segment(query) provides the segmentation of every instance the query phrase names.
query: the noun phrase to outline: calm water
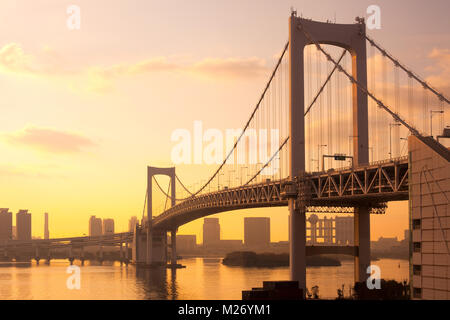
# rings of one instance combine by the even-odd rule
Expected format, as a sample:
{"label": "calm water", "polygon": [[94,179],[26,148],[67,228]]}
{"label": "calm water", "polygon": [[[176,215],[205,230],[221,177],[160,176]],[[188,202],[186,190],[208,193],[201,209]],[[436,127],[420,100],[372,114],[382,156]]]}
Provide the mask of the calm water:
{"label": "calm water", "polygon": [[[134,266],[122,267],[119,263],[98,265],[88,265],[81,267],[81,289],[68,290],[66,283],[69,276],[65,271],[69,264],[66,260],[52,260],[51,265],[19,264],[13,265],[0,262],[0,299],[220,299],[241,299],[241,291],[261,286],[263,280],[288,280],[289,274],[288,268],[251,268],[229,267],[222,265],[220,258],[190,258],[179,260],[187,268],[174,271],[166,269],[157,270],[138,269]],[[345,283],[345,294],[348,295],[348,289],[353,280],[353,261],[343,261],[341,267],[321,267],[307,268],[307,285],[310,289],[314,285],[319,285],[319,294],[321,298],[336,298],[338,289]],[[382,259],[374,262],[381,268],[382,278],[389,279],[394,279],[399,281],[408,279],[408,260]]]}

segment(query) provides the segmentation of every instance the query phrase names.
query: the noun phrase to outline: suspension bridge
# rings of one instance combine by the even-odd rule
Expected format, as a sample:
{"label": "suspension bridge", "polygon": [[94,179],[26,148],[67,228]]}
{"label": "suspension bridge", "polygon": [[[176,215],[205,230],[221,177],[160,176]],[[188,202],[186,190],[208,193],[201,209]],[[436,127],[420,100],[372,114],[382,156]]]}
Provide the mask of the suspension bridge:
{"label": "suspension bridge", "polygon": [[[314,21],[297,17],[294,12],[289,19],[289,38],[257,103],[240,133],[235,137],[234,144],[216,170],[195,189],[187,188],[173,168],[148,167],[146,201],[144,207],[145,218],[134,234],[133,258],[136,262],[148,265],[166,264],[168,260],[166,248],[168,243],[167,232],[171,233],[171,265],[176,266],[176,231],[179,226],[211,214],[249,208],[289,206],[290,275],[292,280],[297,280],[304,291],[306,287],[306,212],[354,213],[355,269],[355,282],[365,281],[368,277],[367,268],[370,264],[370,213],[384,213],[388,201],[410,200],[410,206],[417,205],[415,199],[428,196],[422,188],[424,182],[416,176],[429,176],[428,186],[443,196],[447,204],[450,151],[436,140],[436,136],[447,137],[450,130],[444,127],[449,101],[445,96],[367,35],[363,19],[358,18],[355,24],[341,24]],[[152,196],[154,187],[165,196],[164,208],[153,209]],[[157,175],[166,175],[171,179],[167,191],[157,179]],[[424,159],[418,156],[430,151],[433,157]],[[441,229],[449,255],[444,225]],[[438,177],[439,169],[448,173]],[[444,162],[437,166],[435,158]]]}
{"label": "suspension bridge", "polygon": [[[354,25],[314,21],[298,17],[294,11],[289,19],[289,37],[256,105],[216,170],[195,189],[187,187],[174,168],[148,167],[146,192],[142,223],[136,227],[135,232],[124,237],[133,237],[132,259],[135,263],[150,266],[166,265],[169,260],[172,267],[177,267],[176,234],[178,227],[197,219],[217,213],[250,208],[288,206],[289,218],[290,278],[298,282],[304,293],[306,288],[306,213],[350,213],[354,215],[354,282],[365,282],[370,261],[370,214],[385,213],[387,201],[409,200],[411,241],[425,241],[425,231],[416,228],[418,223],[429,211],[439,222],[434,240],[444,245],[441,253],[450,265],[449,236],[450,225],[440,221],[449,216],[447,208],[450,189],[450,151],[438,141],[450,137],[450,129],[443,124],[448,122],[448,98],[366,34],[365,21],[359,17]],[[160,208],[153,207],[153,189],[164,194],[165,202]],[[423,252],[413,252],[412,263],[421,265]],[[169,176],[170,182],[166,190],[157,178],[161,175]],[[171,235],[169,246],[168,231]]]}

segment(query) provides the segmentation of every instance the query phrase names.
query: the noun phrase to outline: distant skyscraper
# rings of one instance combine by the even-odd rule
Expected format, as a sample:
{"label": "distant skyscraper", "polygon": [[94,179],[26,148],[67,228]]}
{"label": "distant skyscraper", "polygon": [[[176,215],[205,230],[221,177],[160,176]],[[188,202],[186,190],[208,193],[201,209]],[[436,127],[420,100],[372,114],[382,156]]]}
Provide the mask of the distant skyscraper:
{"label": "distant skyscraper", "polygon": [[203,246],[210,247],[219,245],[220,241],[220,228],[219,219],[217,218],[206,218],[204,219],[203,230]]}
{"label": "distant skyscraper", "polygon": [[98,236],[102,235],[102,220],[99,218],[94,217],[96,216],[91,216],[89,220],[89,236]]}
{"label": "distant skyscraper", "polygon": [[12,213],[8,211],[8,208],[0,208],[0,241],[3,240],[12,240]]}
{"label": "distant skyscraper", "polygon": [[44,228],[44,239],[49,239],[49,232],[48,217],[48,213],[46,213],[48,212],[44,213],[45,217]]}
{"label": "distant skyscraper", "polygon": [[129,232],[134,232],[135,228],[135,226],[138,222],[138,220],[136,216],[132,216],[129,221],[129,227],[128,225]]}
{"label": "distant skyscraper", "polygon": [[27,210],[19,210],[16,216],[17,238],[17,240],[30,240],[32,239],[31,232],[31,214],[27,212],[29,211]]}
{"label": "distant skyscraper", "polygon": [[103,219],[103,234],[105,235],[110,234],[114,234],[114,220],[112,219]]}
{"label": "distant skyscraper", "polygon": [[17,240],[17,227],[13,225],[12,228],[12,238],[13,240]]}
{"label": "distant skyscraper", "polygon": [[245,246],[250,247],[269,247],[270,243],[270,218],[266,217],[244,217],[244,242]]}

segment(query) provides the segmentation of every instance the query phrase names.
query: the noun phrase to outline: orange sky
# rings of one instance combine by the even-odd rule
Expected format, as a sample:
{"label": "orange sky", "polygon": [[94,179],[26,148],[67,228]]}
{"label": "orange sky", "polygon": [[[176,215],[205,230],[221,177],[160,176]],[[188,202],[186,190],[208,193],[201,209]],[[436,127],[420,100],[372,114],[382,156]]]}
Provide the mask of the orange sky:
{"label": "orange sky", "polygon": [[[134,1],[133,5],[118,0],[76,1],[81,9],[81,29],[68,30],[66,8],[72,2],[43,0],[39,1],[7,0],[0,3],[0,19],[7,28],[0,29],[0,72],[2,124],[0,131],[0,207],[7,207],[15,213],[20,209],[28,209],[32,212],[33,236],[43,236],[43,212],[50,212],[50,237],[88,234],[88,220],[91,215],[115,219],[116,231],[127,230],[129,216],[142,216],[146,181],[146,166],[170,166],[171,134],[177,128],[192,129],[193,120],[202,120],[205,127],[221,129],[242,127],[260,95],[278,55],[288,36],[287,21],[290,6],[295,6],[304,16],[323,21],[328,19],[343,23],[352,23],[356,15],[363,16],[370,1],[244,1],[163,1]],[[382,11],[382,29],[368,32],[404,62],[448,94],[450,72],[449,1],[435,1],[431,4],[404,0],[400,1],[378,1]],[[272,241],[287,240],[287,208],[236,211],[217,215],[221,220],[223,238],[236,239],[243,237],[243,216],[271,216]],[[386,216],[372,216],[372,240],[382,236],[398,236],[401,240],[408,225],[407,203],[390,204]],[[188,185],[208,176],[214,167],[194,165],[177,167],[177,171]],[[180,233],[197,235],[200,243],[202,223],[200,219],[180,228]]]}

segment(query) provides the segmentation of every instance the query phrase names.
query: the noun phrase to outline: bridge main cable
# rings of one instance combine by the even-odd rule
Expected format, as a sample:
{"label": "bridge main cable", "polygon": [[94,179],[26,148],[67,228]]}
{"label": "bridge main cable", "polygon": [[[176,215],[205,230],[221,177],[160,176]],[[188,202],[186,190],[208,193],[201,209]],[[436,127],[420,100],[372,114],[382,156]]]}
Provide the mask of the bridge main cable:
{"label": "bridge main cable", "polygon": [[439,92],[428,84],[427,82],[423,80],[417,75],[412,71],[405,67],[402,63],[383,48],[372,39],[366,35],[365,36],[366,40],[373,46],[377,48],[382,54],[392,61],[395,65],[399,67],[408,74],[408,76],[412,77],[413,78],[421,84],[424,88],[429,90],[434,94],[441,100],[447,102],[445,103],[450,104],[450,101],[440,92]]}
{"label": "bridge main cable", "polygon": [[390,108],[384,104],[381,100],[377,99],[367,88],[362,85],[352,76],[338,63],[325,51],[317,41],[313,39],[310,35],[305,29],[302,23],[300,21],[299,25],[300,29],[305,35],[305,36],[310,42],[315,44],[318,50],[320,50],[327,58],[330,61],[336,66],[337,66],[338,70],[346,75],[352,83],[354,83],[364,92],[377,103],[380,108],[382,108],[392,116],[395,120],[399,122],[403,125],[410,131],[412,135],[416,136],[422,139],[425,138],[419,132],[419,131],[409,124],[404,120],[397,114],[390,110]]}
{"label": "bridge main cable", "polygon": [[[235,150],[238,144],[246,131],[259,108],[264,97],[269,88],[272,81],[278,69],[289,46],[289,40],[285,45],[283,50],[271,75],[259,100],[244,127],[242,131],[234,144],[232,149],[229,152],[219,167],[214,173],[200,189],[195,192],[188,191],[192,196],[180,199],[175,200],[186,200],[190,198],[194,197],[206,188],[217,175],[224,166],[228,160]],[[160,190],[164,193],[161,189]]]}

